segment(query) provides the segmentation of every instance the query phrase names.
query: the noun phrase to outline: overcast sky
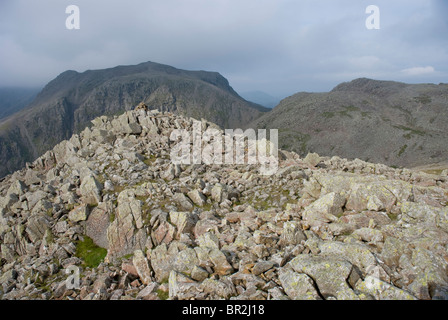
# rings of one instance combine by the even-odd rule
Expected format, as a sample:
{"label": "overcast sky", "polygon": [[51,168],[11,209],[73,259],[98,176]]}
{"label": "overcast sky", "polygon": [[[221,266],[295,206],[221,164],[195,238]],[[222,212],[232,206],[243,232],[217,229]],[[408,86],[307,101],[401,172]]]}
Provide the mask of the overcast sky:
{"label": "overcast sky", "polygon": [[[328,91],[341,82],[363,77],[384,80],[394,80],[412,83],[425,82],[436,83],[448,81],[448,1],[444,0],[207,0],[132,0],[122,1],[100,0],[0,0],[0,86],[42,86],[62,72],[69,69],[81,72],[90,69],[99,69],[148,61],[163,63],[182,69],[217,71],[227,78],[234,89],[239,92],[261,90],[273,95],[284,96],[301,91]],[[365,25],[367,5],[376,5],[380,10],[380,30],[368,30]],[[77,5],[80,10],[80,30],[66,29],[67,5]]]}

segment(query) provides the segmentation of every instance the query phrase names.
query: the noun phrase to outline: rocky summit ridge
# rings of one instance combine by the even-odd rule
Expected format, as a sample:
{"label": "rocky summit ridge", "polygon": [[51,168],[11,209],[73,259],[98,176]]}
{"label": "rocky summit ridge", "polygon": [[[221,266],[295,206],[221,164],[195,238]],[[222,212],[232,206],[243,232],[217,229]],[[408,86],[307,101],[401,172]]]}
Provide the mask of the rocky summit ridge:
{"label": "rocky summit ridge", "polygon": [[[279,151],[279,170],[272,176],[260,175],[259,165],[174,165],[170,160],[170,133],[175,129],[192,130],[193,119],[141,107],[118,116],[93,119],[93,126],[60,143],[23,169],[3,178],[0,184],[0,299],[148,299],[325,299],[329,300],[412,299],[448,299],[448,178],[446,174],[432,175],[407,169],[395,169],[385,165],[310,154],[304,159],[294,152]],[[200,123],[204,129],[214,125],[204,120]]]}

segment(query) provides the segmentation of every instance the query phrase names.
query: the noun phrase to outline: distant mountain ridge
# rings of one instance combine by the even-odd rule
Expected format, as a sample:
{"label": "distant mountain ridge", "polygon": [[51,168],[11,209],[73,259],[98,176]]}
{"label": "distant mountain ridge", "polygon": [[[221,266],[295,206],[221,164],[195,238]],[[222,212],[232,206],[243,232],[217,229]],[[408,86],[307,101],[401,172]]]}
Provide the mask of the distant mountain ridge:
{"label": "distant mountain ridge", "polygon": [[301,92],[282,100],[280,104],[269,113],[250,123],[246,127],[279,129],[280,147],[298,152],[302,155],[313,152],[328,156],[338,156],[351,159],[360,159],[395,166],[405,166],[410,167],[446,161],[448,157],[448,84],[411,84],[389,81],[383,81],[361,78],[348,82],[342,83],[327,93],[311,93]]}
{"label": "distant mountain ridge", "polygon": [[281,99],[276,97],[274,97],[267,93],[262,91],[244,91],[246,92],[241,92],[240,94],[243,98],[247,100],[258,104],[268,108],[273,108],[278,105]]}
{"label": "distant mountain ridge", "polygon": [[136,65],[122,66],[100,70],[90,70],[80,73],[70,70],[64,72],[48,83],[27,108],[0,122],[0,159],[2,163],[0,170],[0,177],[24,166],[25,162],[33,160],[61,141],[82,130],[97,116],[118,114],[131,109],[141,102],[145,103],[152,109],[175,112],[181,115],[206,119],[215,123],[224,128],[238,128],[262,115],[268,109],[245,100],[236,93],[225,78],[217,72],[195,71],[188,71],[152,62],[147,62]]}

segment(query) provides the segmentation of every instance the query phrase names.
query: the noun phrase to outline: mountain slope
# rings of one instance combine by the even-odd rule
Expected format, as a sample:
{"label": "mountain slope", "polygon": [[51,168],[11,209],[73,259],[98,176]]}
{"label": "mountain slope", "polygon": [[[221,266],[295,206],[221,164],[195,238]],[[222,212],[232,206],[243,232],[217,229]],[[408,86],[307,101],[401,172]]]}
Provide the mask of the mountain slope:
{"label": "mountain slope", "polygon": [[352,159],[356,158],[398,166],[414,166],[440,162],[448,158],[448,149],[445,144],[448,139],[448,85],[420,84],[414,85],[388,81],[379,81],[367,79],[357,79],[351,82],[340,84],[329,93],[299,93],[285,99],[271,112],[249,124],[248,127],[279,129],[280,147],[298,152],[303,155],[310,151],[329,156],[335,155]]}
{"label": "mountain slope", "polygon": [[50,82],[27,108],[0,123],[0,177],[24,166],[25,162],[31,161],[61,141],[82,130],[97,116],[118,114],[133,107],[143,101],[152,109],[175,112],[187,116],[206,119],[226,128],[236,128],[255,119],[268,109],[246,101],[233,90],[226,79],[216,72],[194,71],[187,71],[168,66],[150,62],[132,66],[120,66],[108,69],[82,72],[66,71]]}

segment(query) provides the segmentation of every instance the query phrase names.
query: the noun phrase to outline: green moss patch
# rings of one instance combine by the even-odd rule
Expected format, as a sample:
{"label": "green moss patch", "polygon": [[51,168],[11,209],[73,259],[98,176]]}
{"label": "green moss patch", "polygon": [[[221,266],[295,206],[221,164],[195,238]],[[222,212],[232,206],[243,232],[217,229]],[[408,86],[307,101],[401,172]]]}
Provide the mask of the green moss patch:
{"label": "green moss patch", "polygon": [[86,267],[94,268],[98,266],[104,259],[107,254],[107,250],[96,245],[90,237],[84,236],[83,240],[77,241],[76,246],[76,256],[82,260],[83,260]]}

